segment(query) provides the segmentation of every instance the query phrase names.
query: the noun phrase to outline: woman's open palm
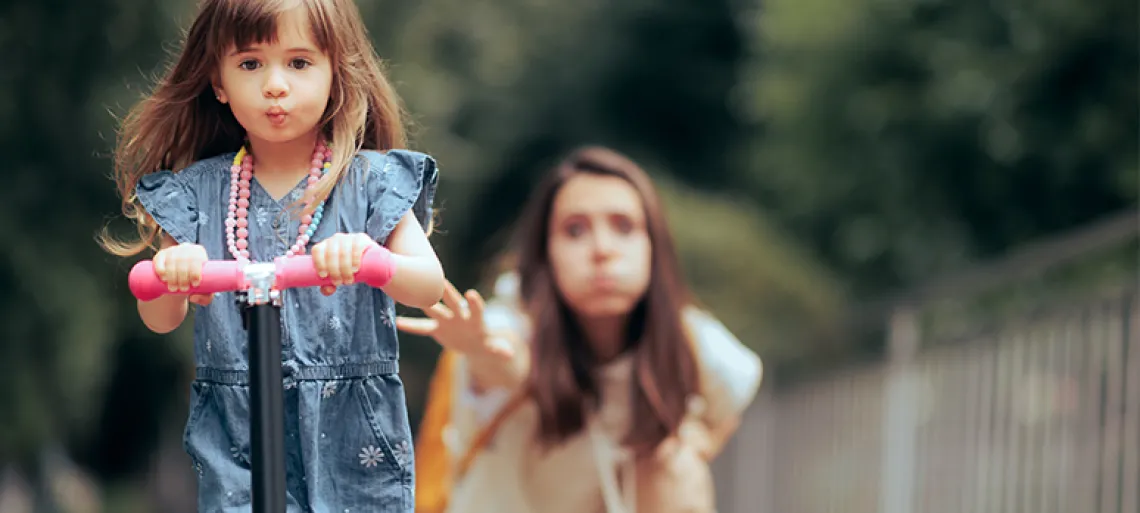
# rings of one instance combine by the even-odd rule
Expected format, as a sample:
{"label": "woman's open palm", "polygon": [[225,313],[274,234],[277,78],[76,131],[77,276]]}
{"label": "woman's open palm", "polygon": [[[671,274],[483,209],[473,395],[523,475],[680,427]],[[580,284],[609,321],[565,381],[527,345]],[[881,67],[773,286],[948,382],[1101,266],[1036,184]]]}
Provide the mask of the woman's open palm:
{"label": "woman's open palm", "polygon": [[398,316],[395,323],[399,330],[412,334],[431,337],[444,347],[472,357],[490,357],[510,360],[514,355],[514,350],[507,341],[500,337],[489,336],[484,320],[485,301],[477,291],[469,290],[463,296],[453,284],[446,281],[442,304],[441,302],[424,311],[428,318],[418,318]]}

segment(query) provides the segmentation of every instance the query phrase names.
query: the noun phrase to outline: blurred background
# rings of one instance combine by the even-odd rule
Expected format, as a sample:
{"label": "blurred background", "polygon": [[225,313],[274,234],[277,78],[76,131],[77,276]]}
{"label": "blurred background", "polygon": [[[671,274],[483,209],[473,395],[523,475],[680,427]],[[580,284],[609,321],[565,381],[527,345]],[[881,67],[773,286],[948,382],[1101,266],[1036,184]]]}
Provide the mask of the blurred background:
{"label": "blurred background", "polygon": [[[506,235],[533,183],[561,153],[584,142],[611,145],[643,164],[661,184],[689,278],[702,302],[766,360],[762,392],[716,469],[721,512],[1140,512],[1140,308],[1138,301],[1138,66],[1140,17],[1135,0],[658,0],[358,0],[377,46],[413,117],[413,148],[436,155],[441,165],[440,224],[433,241],[453,282],[488,292]],[[193,512],[194,481],[180,442],[193,368],[188,323],[172,337],[153,336],[139,320],[125,282],[131,264],[100,252],[94,237],[105,224],[126,231],[109,177],[116,122],[161,73],[194,9],[191,0],[7,0],[0,8],[0,143],[11,181],[0,192],[0,405],[0,512]],[[415,425],[438,350],[433,341],[402,338],[402,372]]]}

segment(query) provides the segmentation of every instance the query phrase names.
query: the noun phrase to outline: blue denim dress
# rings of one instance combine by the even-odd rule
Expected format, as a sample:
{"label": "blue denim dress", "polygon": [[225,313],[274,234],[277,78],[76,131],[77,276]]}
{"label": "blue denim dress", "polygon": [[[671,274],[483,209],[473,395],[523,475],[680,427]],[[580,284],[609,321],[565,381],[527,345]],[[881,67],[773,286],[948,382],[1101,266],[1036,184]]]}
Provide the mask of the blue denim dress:
{"label": "blue denim dress", "polygon": [[[282,362],[284,378],[286,474],[289,512],[413,512],[413,447],[403,385],[398,375],[398,345],[393,300],[381,291],[361,284],[339,287],[334,295],[325,297],[315,288],[285,290],[282,310]],[[183,442],[198,476],[198,511],[209,513],[251,511],[250,404],[248,381],[247,334],[233,293],[218,294],[209,306],[197,308],[194,321],[194,350],[197,368],[191,391],[191,405]],[[330,196],[310,246],[338,232],[364,232],[382,244],[409,208],[423,226],[427,227],[438,176],[435,161],[428,155],[394,149],[385,153],[362,151]],[[232,259],[225,247],[225,227],[231,165],[234,153],[199,161],[180,172],[161,171],[144,176],[135,190],[144,208],[176,241],[202,244],[211,259]],[[271,261],[295,242],[300,222],[287,208],[304,194],[304,180],[282,199],[274,200],[255,180],[251,183],[249,244],[253,261]]]}

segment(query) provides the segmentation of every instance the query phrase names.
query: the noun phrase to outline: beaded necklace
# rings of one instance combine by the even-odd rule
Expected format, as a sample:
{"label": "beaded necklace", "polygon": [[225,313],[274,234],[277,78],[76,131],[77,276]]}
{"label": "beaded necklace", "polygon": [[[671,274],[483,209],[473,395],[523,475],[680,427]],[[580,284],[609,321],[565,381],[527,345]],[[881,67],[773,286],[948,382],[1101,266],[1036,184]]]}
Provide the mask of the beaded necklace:
{"label": "beaded necklace", "polygon": [[[250,206],[250,185],[253,175],[254,161],[244,145],[234,158],[231,169],[230,193],[227,217],[225,221],[227,242],[228,249],[235,259],[241,261],[249,261],[248,223],[248,210]],[[293,246],[286,252],[285,257],[304,254],[307,245],[319,225],[326,202],[322,200],[313,212],[302,216],[297,239]],[[310,171],[307,179],[306,192],[311,191],[331,166],[332,150],[323,142],[318,142],[313,154]],[[311,204],[311,200],[307,200],[305,206],[306,211]]]}

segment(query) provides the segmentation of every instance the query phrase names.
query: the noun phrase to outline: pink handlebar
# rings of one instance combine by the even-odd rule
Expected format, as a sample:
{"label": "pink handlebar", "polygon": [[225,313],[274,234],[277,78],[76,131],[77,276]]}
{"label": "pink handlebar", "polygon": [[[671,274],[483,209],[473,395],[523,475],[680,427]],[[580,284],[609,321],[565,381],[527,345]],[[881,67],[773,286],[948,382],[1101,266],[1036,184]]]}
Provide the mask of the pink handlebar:
{"label": "pink handlebar", "polygon": [[[243,271],[244,265],[236,261],[208,261],[203,264],[201,280],[198,286],[190,289],[189,294],[208,294],[241,290],[249,286]],[[274,262],[276,271],[273,289],[278,290],[295,288],[331,285],[331,279],[319,277],[310,255],[277,258]],[[378,288],[388,285],[394,272],[394,263],[388,250],[380,246],[367,248],[363,255],[360,268],[354,277],[354,283],[362,283]],[[150,301],[172,292],[156,273],[151,260],[137,262],[128,275],[130,292],[139,300]]]}

